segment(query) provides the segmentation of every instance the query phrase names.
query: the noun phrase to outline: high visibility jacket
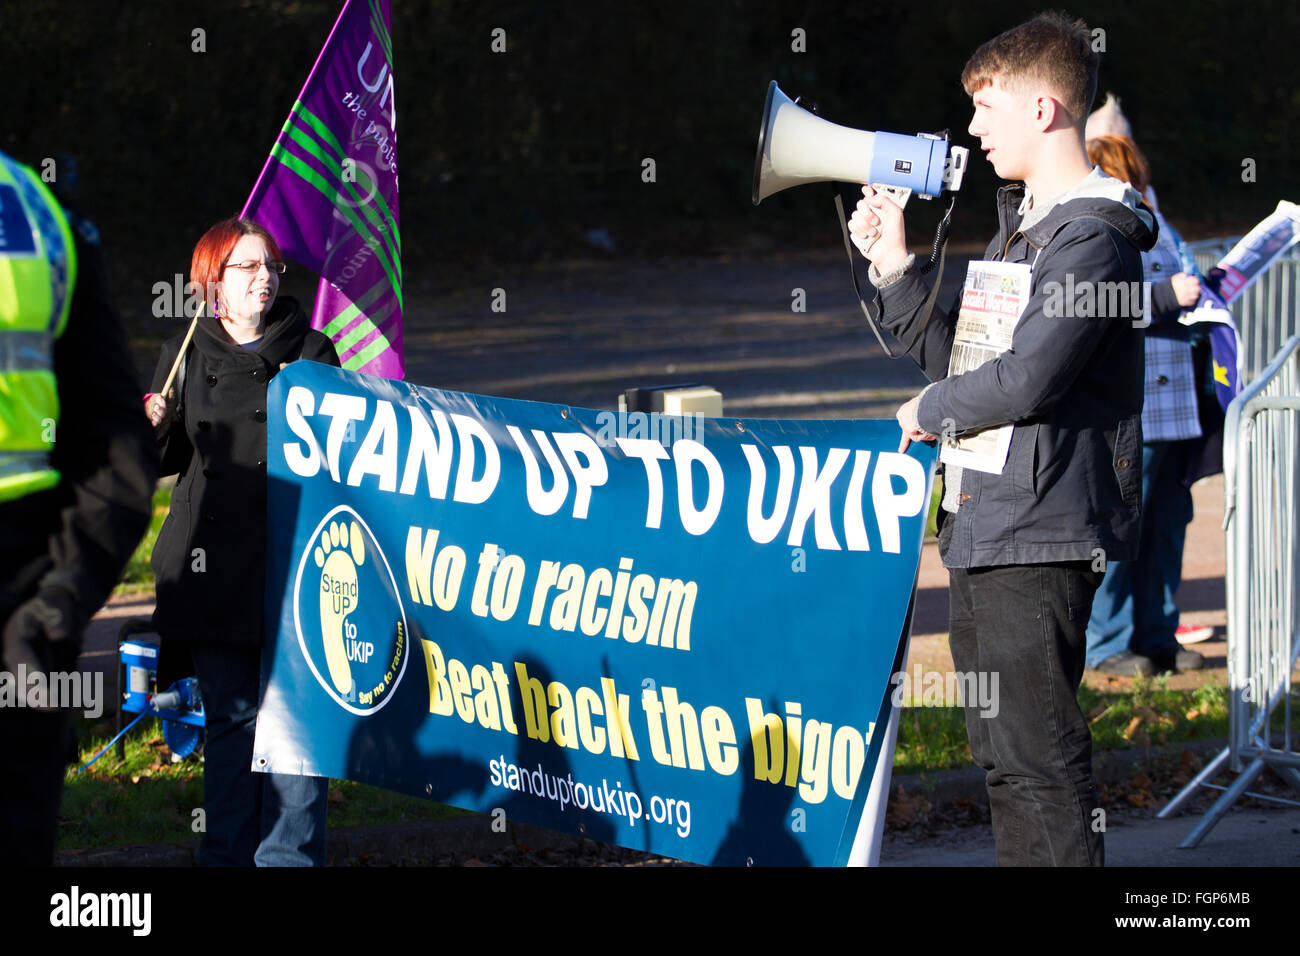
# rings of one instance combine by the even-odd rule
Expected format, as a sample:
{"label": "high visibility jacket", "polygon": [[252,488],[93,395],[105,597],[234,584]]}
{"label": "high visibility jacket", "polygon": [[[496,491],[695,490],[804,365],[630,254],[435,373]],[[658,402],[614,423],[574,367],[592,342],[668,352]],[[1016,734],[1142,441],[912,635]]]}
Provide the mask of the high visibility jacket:
{"label": "high visibility jacket", "polygon": [[77,271],[73,236],[68,220],[50,192],[33,171],[0,153],[0,503],[57,485],[60,474],[49,465],[59,413],[58,390],[53,365],[54,343],[65,330]]}

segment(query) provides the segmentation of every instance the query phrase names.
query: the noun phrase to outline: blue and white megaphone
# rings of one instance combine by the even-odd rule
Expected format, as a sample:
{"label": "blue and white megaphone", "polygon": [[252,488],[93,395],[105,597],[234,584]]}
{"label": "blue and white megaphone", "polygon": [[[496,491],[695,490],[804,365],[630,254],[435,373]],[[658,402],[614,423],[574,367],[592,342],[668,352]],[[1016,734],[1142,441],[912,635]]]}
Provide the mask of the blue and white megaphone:
{"label": "blue and white megaphone", "polygon": [[927,200],[959,189],[966,168],[969,149],[949,145],[946,135],[918,134],[914,136],[860,130],[831,123],[806,110],[783,93],[774,80],[769,85],[758,142],[752,197],[755,206],[772,194],[797,185],[827,181],[869,184],[888,195],[902,208],[913,192]]}

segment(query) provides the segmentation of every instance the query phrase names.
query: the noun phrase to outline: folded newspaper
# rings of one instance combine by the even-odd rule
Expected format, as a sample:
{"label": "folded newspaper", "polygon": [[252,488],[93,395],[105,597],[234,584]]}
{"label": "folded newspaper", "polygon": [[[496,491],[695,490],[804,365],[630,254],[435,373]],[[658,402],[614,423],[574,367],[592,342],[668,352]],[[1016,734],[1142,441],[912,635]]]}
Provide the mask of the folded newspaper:
{"label": "folded newspaper", "polygon": [[[958,375],[976,368],[1010,348],[1014,330],[1030,299],[1031,270],[1028,264],[973,260],[969,264],[962,295],[948,372],[949,376]],[[993,474],[1001,474],[1008,456],[1013,426],[1005,425],[987,429],[958,438],[941,441],[940,460],[946,464]]]}
{"label": "folded newspaper", "polygon": [[1283,200],[1271,214],[1260,222],[1221,259],[1214,268],[1222,273],[1207,277],[1202,285],[1202,295],[1196,306],[1182,315],[1179,321],[1185,324],[1207,321],[1232,324],[1232,318],[1227,309],[1245,290],[1267,271],[1270,265],[1288,249],[1300,240],[1300,205]]}

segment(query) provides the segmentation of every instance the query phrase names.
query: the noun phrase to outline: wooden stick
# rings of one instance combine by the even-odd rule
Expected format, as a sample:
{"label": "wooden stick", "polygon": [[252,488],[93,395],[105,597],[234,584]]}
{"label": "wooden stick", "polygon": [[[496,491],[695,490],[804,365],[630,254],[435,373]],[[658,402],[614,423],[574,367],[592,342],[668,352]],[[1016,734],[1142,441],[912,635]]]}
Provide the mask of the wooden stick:
{"label": "wooden stick", "polygon": [[201,301],[188,329],[177,356],[174,361],[161,393],[166,400],[168,396],[174,379],[196,328],[198,318],[202,313],[206,303]]}

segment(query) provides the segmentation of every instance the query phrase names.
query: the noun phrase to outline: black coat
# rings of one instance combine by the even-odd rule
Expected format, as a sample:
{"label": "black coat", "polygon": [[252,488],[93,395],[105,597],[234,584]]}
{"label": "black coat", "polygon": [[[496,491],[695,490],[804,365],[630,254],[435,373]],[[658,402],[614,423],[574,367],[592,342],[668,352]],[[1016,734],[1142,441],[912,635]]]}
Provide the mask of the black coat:
{"label": "black coat", "polygon": [[[283,364],[301,358],[336,366],[340,364],[330,338],[312,328],[295,299],[277,298],[267,317],[264,336],[256,352],[235,344],[213,318],[201,317],[189,350],[179,419],[164,423],[161,474],[179,473],[171,506],[151,556],[158,592],[153,626],[165,640],[254,645],[262,641],[266,527],[267,385]],[[151,389],[160,391],[184,338],[180,335],[164,343]],[[169,399],[169,414],[175,416],[177,403]]]}

